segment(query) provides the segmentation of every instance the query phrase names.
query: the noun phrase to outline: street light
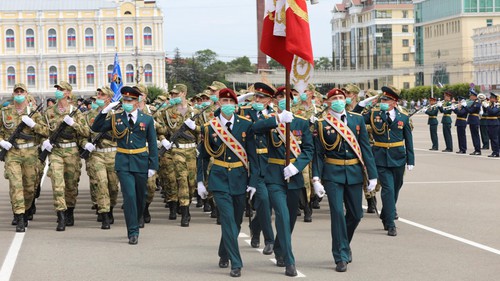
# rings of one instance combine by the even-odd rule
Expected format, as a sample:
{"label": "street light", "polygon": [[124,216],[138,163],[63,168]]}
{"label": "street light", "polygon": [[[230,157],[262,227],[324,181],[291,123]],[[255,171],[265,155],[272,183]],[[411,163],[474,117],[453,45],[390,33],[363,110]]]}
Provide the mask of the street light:
{"label": "street light", "polygon": [[137,85],[141,80],[141,79],[140,75],[144,73],[144,68],[143,66],[139,66],[139,62],[138,58],[139,54],[138,52],[138,48],[136,45],[134,53],[131,54],[135,56],[135,61],[136,75],[135,80]]}

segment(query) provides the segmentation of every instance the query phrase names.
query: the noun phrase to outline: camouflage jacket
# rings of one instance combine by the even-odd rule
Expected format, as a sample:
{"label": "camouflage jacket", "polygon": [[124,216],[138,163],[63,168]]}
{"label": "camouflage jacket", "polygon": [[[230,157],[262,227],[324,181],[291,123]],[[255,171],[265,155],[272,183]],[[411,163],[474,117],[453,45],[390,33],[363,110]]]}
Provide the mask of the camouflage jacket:
{"label": "camouflage jacket", "polygon": [[[62,133],[59,138],[59,142],[76,142],[81,148],[85,145],[90,134],[90,128],[86,122],[84,114],[78,110],[74,116],[73,115],[74,124],[72,127],[68,126]],[[61,112],[56,103],[56,105],[50,107],[45,111],[44,115],[47,126],[50,134],[57,129],[62,122],[65,116],[69,114],[77,108],[71,105],[62,112]]]}
{"label": "camouflage jacket", "polygon": [[[25,108],[21,114],[16,110],[14,105],[9,105],[2,108],[1,111],[2,116],[0,120],[0,140],[7,140],[13,133],[16,129],[18,125],[22,123],[22,116],[27,115],[35,109],[34,107],[30,107],[28,113],[28,107]],[[36,124],[33,128],[26,126],[21,133],[19,138],[16,141],[17,144],[34,143],[40,143],[41,137],[48,137],[48,132],[47,127],[43,119],[41,114],[38,112],[31,117]]]}

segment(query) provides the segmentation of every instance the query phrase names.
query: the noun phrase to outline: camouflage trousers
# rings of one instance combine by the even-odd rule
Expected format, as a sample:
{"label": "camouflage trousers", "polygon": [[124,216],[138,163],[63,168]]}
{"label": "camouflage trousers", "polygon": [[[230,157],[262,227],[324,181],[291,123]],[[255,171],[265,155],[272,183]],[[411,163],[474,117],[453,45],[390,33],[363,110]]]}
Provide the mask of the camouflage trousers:
{"label": "camouflage trousers", "polygon": [[[174,166],[173,157],[171,151],[167,151],[159,160],[159,169],[158,176],[159,176],[163,191],[165,192],[165,197],[167,202],[173,201],[174,186],[176,190],[176,179]],[[174,200],[177,201],[177,196]]]}
{"label": "camouflage trousers", "polygon": [[[115,158],[116,152],[94,152],[91,153],[87,163],[87,171],[91,184],[91,193],[94,193],[96,201],[92,201],[98,204],[98,213],[106,213],[110,211],[110,207],[114,207],[117,203],[118,191],[118,183],[119,183],[117,175],[115,171]],[[92,192],[93,186],[95,190]]]}
{"label": "camouflage trousers", "polygon": [[179,201],[179,206],[187,206],[190,204],[190,200],[195,191],[196,185],[196,148],[188,148],[184,149],[178,148],[172,148],[172,154],[177,185],[172,188],[172,201]]}
{"label": "camouflage trousers", "polygon": [[91,201],[93,205],[97,205],[96,192],[97,194],[97,181],[99,181],[95,178],[95,174],[90,171],[91,169],[90,164],[91,166],[90,157],[86,160],[85,161],[85,166],[87,174],[89,178],[89,185],[90,191]]}
{"label": "camouflage trousers", "polygon": [[303,169],[302,173],[304,180],[304,185],[306,192],[307,202],[305,203],[309,203],[311,201],[311,197],[315,194],[314,193],[312,190],[312,166],[313,165],[309,164]]}
{"label": "camouflage trousers", "polygon": [[41,188],[42,183],[41,181],[43,177],[45,165],[45,162],[37,161],[36,162],[36,171],[35,190],[35,194],[40,193],[40,191],[38,191],[38,188]]}
{"label": "camouflage trousers", "polygon": [[30,208],[34,199],[34,194],[37,175],[37,170],[38,154],[37,147],[30,147],[32,148],[20,149],[11,148],[8,152],[5,159],[5,164],[4,177],[9,180],[9,194],[10,196],[12,209],[15,214],[23,214],[26,210]]}
{"label": "camouflage trousers", "polygon": [[156,189],[156,185],[157,173],[151,177],[148,177],[147,184],[147,190],[146,203],[150,204],[151,203],[152,203]]}
{"label": "camouflage trousers", "polygon": [[54,147],[49,157],[50,163],[50,167],[47,175],[51,178],[55,211],[63,211],[70,207],[75,207],[78,193],[78,185],[81,173],[81,168],[82,164],[79,155],[78,147],[62,148],[58,148]]}

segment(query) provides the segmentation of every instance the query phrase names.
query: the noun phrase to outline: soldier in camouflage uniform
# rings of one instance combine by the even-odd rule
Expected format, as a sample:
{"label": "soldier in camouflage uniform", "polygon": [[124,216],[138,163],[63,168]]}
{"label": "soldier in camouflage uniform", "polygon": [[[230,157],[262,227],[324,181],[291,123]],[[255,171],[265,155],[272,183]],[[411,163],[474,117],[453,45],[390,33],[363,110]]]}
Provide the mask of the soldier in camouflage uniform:
{"label": "soldier in camouflage uniform", "polygon": [[81,172],[81,161],[79,155],[78,145],[83,146],[86,142],[90,129],[87,125],[83,115],[78,109],[74,116],[70,118],[69,114],[77,108],[71,104],[72,92],[72,87],[67,81],[63,81],[55,85],[57,104],[47,109],[44,115],[49,132],[56,130],[62,122],[65,122],[68,126],[59,137],[59,144],[51,144],[49,138],[42,143],[42,150],[47,150],[51,152],[49,156],[50,167],[48,175],[51,179],[54,199],[54,206],[57,213],[58,219],[57,231],[64,231],[66,226],[74,226],[74,218],[73,214],[76,203],[76,198],[78,194],[78,185]]}
{"label": "soldier in camouflage uniform", "polygon": [[[182,216],[181,223],[181,227],[188,227],[190,219],[189,206],[196,187],[196,141],[202,125],[199,120],[193,121],[190,118],[195,114],[194,109],[188,106],[186,98],[187,92],[187,87],[183,84],[176,84],[170,92],[171,98],[170,102],[173,106],[166,109],[159,116],[158,121],[161,125],[157,127],[158,133],[158,137],[164,147],[168,150],[172,150],[177,185],[173,187],[169,204],[179,204]],[[184,122],[190,128],[183,133],[185,134],[177,139],[178,147],[169,142],[168,139],[180,129]]]}
{"label": "soldier in camouflage uniform", "polygon": [[[312,101],[314,97],[315,90],[315,86],[309,83],[304,93],[300,93],[299,96],[300,101],[295,105],[291,108],[292,113],[299,116],[303,117],[309,120],[310,128],[311,132],[315,131],[314,130],[314,124],[317,119],[315,116],[317,113],[321,112],[322,108],[314,103]],[[313,192],[311,192],[312,182],[312,165],[307,165],[302,172],[304,179],[304,189],[301,195],[301,202],[304,207],[304,222],[312,222],[312,197],[315,196]]]}
{"label": "soldier in camouflage uniform", "polygon": [[[110,225],[114,223],[113,208],[117,205],[118,189],[118,178],[114,168],[117,143],[112,134],[108,132],[104,133],[103,137],[94,145],[91,141],[98,133],[91,131],[89,141],[84,145],[85,149],[91,152],[90,156],[87,161],[88,165],[87,167],[91,183],[91,187],[94,186],[97,205],[97,210],[101,218],[101,229],[110,229]],[[88,126],[91,127],[100,111],[110,103],[114,93],[107,85],[97,89],[97,93],[95,105],[92,110],[88,111],[85,117]],[[114,114],[113,110],[110,114]]]}
{"label": "soldier in camouflage uniform", "polygon": [[[47,133],[46,128],[42,121],[42,117],[40,113],[35,113],[31,118],[28,116],[35,108],[31,106],[27,96],[27,87],[21,83],[17,83],[13,89],[13,102],[9,105],[1,109],[2,117],[0,120],[0,145],[3,150],[7,150],[5,158],[5,166],[4,177],[9,180],[9,192],[12,208],[16,222],[16,232],[25,232],[25,228],[28,224],[27,214],[31,211],[32,202],[34,201],[34,196],[38,159],[37,146],[35,142],[36,135],[43,135]],[[20,123],[24,123],[26,126],[14,143],[7,142]]]}

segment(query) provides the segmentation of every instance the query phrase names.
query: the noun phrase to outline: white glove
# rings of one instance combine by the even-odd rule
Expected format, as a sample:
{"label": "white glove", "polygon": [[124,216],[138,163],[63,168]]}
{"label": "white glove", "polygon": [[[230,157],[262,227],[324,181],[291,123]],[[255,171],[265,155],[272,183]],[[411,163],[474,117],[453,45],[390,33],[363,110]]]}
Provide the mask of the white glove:
{"label": "white glove", "polygon": [[442,107],[443,103],[442,101],[438,101],[437,104],[438,107]]}
{"label": "white glove", "polygon": [[42,151],[45,150],[49,151],[50,153],[53,147],[52,144],[51,144],[49,139],[45,140],[42,144]]}
{"label": "white glove", "polygon": [[408,171],[412,171],[414,167],[414,165],[407,165],[407,169]]}
{"label": "white glove", "polygon": [[172,145],[173,144],[169,141],[165,139],[164,138],[161,142],[161,143],[163,146],[167,151],[171,149]]}
{"label": "white glove", "polygon": [[309,122],[310,120],[310,123],[314,124],[318,119],[316,116],[313,115],[311,116]]}
{"label": "white glove", "polygon": [[22,122],[26,124],[28,127],[33,128],[36,124],[33,119],[26,115],[23,115],[22,118]]}
{"label": "white glove", "polygon": [[70,126],[73,126],[74,125],[74,121],[73,118],[68,115],[66,115],[63,120],[64,120],[64,122]]}
{"label": "white glove", "polygon": [[377,183],[377,179],[376,178],[374,179],[369,179],[369,185],[367,187],[367,191],[369,192],[373,191],[376,187]]}
{"label": "white glove", "polygon": [[450,108],[452,109],[450,110],[455,110],[456,108],[455,104],[452,104]]}
{"label": "white glove", "polygon": [[462,106],[465,107],[467,106],[467,102],[464,100],[462,100],[461,103]]}
{"label": "white glove", "polygon": [[0,146],[3,148],[8,151],[9,150],[12,148],[12,144],[10,142],[3,140],[1,141],[0,142]]}
{"label": "white glove", "polygon": [[149,178],[155,175],[156,173],[156,171],[151,169],[148,169],[148,178]]}
{"label": "white glove", "polygon": [[189,129],[193,130],[196,128],[196,124],[194,120],[193,122],[193,120],[189,118],[185,120],[184,123]]}
{"label": "white glove", "polygon": [[299,173],[299,171],[293,164],[289,164],[288,166],[284,168],[284,176],[285,180],[287,180],[293,176]]}
{"label": "white glove", "polygon": [[325,195],[325,191],[324,187],[320,182],[318,177],[313,177],[313,186],[315,194],[320,198],[321,198]]}
{"label": "white glove", "polygon": [[483,101],[482,104],[482,106],[486,108],[489,107],[490,103],[489,101]]}
{"label": "white glove", "polygon": [[95,150],[96,149],[95,145],[89,142],[90,143],[86,143],[84,147],[87,151],[91,152]]}
{"label": "white glove", "polygon": [[292,113],[286,110],[285,110],[278,114],[279,122],[280,123],[291,123],[294,118]]}
{"label": "white glove", "polygon": [[208,195],[208,192],[203,182],[198,182],[197,185],[197,190],[198,194],[202,199],[206,199]]}
{"label": "white glove", "polygon": [[118,102],[120,101],[115,101],[117,102],[113,102],[111,103],[107,106],[101,111],[102,114],[106,114],[113,108],[120,103]]}
{"label": "white glove", "polygon": [[250,194],[249,200],[250,199],[251,201],[253,197],[256,192],[256,188],[255,187],[247,186],[246,192],[249,192]]}
{"label": "white glove", "polygon": [[371,97],[370,97],[363,100],[358,103],[358,105],[362,107],[366,107],[367,104],[372,101],[378,98],[378,95],[376,95]]}

